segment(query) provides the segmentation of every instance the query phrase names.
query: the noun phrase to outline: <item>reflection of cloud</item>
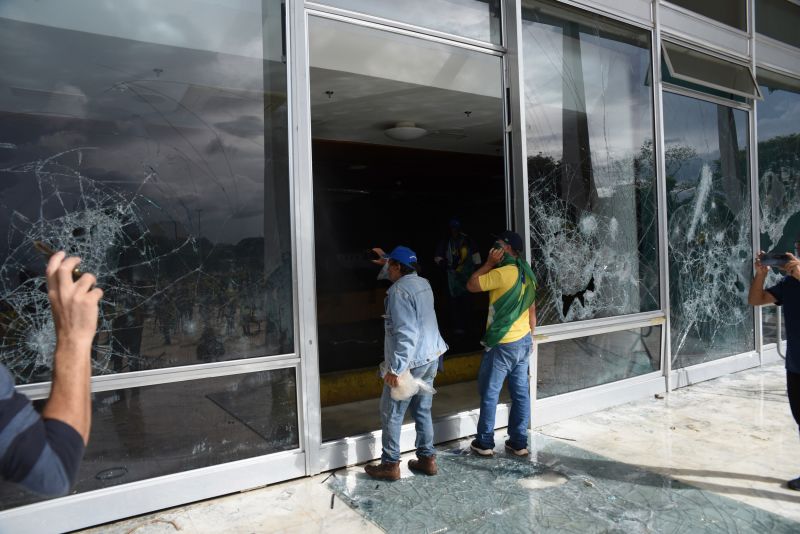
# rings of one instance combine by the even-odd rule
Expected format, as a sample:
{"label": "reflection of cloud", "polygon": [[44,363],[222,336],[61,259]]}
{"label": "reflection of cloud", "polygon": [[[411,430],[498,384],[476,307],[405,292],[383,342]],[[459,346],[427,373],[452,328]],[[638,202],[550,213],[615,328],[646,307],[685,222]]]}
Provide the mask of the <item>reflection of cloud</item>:
{"label": "reflection of cloud", "polygon": [[[68,2],[32,2],[28,0],[4,0],[0,5],[0,17],[51,27],[61,28],[93,34],[112,36],[133,40],[201,50],[206,50],[259,58],[264,54],[261,44],[262,20],[262,7],[260,0],[243,0],[232,6],[232,2],[184,0],[171,0],[167,2],[159,0],[128,0],[124,2],[98,2],[94,0],[72,0]],[[275,4],[268,2],[268,10]]]}
{"label": "reflection of cloud", "polygon": [[246,115],[231,121],[216,122],[215,126],[228,133],[241,137],[252,137],[264,134],[264,122],[262,118],[250,115]]}
{"label": "reflection of cloud", "polygon": [[[252,59],[77,32],[70,32],[0,19],[0,32],[12,45],[0,49],[0,61],[3,65],[0,87],[20,87],[40,90],[40,94],[0,90],[0,111],[21,111],[0,122],[0,141],[13,144],[17,150],[3,150],[3,165],[40,159],[43,155],[83,146],[98,147],[93,151],[82,151],[69,162],[86,175],[130,192],[142,193],[187,230],[201,232],[213,242],[237,242],[243,237],[264,234],[265,224],[241,218],[241,214],[263,210],[265,166],[263,104],[265,68],[276,81],[269,98],[280,99],[280,76],[285,76],[285,65]],[[36,208],[31,201],[29,185],[15,177],[5,177],[2,202],[34,216]],[[285,121],[284,108],[269,108],[274,123]],[[256,34],[235,36],[261,42],[260,17]],[[57,92],[71,97],[57,102],[47,95]],[[0,219],[0,235],[7,235],[7,220]],[[226,98],[226,106],[214,106],[214,99]],[[153,71],[154,65],[164,70],[158,78]],[[80,101],[83,107],[78,111],[73,104]],[[150,182],[141,185],[150,174]]]}
{"label": "reflection of cloud", "polygon": [[49,152],[61,152],[76,147],[87,145],[87,140],[85,135],[79,132],[70,130],[63,130],[39,137],[36,145],[42,149]]}
{"label": "reflection of cloud", "polygon": [[[444,32],[485,41],[491,41],[491,34],[490,29],[492,25],[489,2],[478,0],[405,0],[401,2],[363,2],[363,0],[336,0],[329,2],[338,7],[355,11],[367,12],[391,20],[396,20],[428,27]],[[452,16],[456,11],[459,16]],[[500,21],[494,21],[498,26]]]}
{"label": "reflection of cloud", "polygon": [[766,95],[765,100],[758,103],[758,137],[760,141],[783,135],[800,132],[800,97],[796,94],[781,91],[777,91]]}
{"label": "reflection of cloud", "polygon": [[[571,40],[575,48],[566,49],[562,27],[553,24],[524,20],[523,26],[526,132],[529,154],[544,153],[560,160],[562,149],[562,123],[565,110],[586,113],[592,157],[602,159],[601,164],[610,165],[613,160],[635,157],[643,139],[652,138],[652,116],[651,87],[644,83],[650,71],[649,49],[607,36],[599,37],[582,28],[579,44]],[[580,49],[580,57],[564,56],[574,54]]]}

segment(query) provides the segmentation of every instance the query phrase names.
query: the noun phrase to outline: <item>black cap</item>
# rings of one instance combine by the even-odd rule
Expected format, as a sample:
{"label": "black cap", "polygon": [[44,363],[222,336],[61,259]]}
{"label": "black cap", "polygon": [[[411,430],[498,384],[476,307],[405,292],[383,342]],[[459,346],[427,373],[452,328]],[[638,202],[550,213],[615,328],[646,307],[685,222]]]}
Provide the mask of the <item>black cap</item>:
{"label": "black cap", "polygon": [[522,237],[518,234],[512,231],[504,231],[496,236],[496,238],[504,242],[510,246],[514,250],[518,252],[523,251],[524,246]]}

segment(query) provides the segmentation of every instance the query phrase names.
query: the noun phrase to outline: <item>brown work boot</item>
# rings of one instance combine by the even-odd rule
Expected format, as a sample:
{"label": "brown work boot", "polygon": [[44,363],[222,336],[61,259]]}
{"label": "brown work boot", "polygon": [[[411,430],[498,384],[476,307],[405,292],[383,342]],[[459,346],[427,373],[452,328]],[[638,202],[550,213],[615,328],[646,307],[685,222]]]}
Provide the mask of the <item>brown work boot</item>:
{"label": "brown work boot", "polygon": [[366,465],[364,469],[366,473],[373,478],[394,481],[400,479],[400,470],[399,466],[400,462],[381,462],[380,464]]}
{"label": "brown work boot", "polygon": [[421,456],[416,459],[409,460],[408,466],[410,470],[423,473],[430,476],[436,475],[438,472],[435,456]]}

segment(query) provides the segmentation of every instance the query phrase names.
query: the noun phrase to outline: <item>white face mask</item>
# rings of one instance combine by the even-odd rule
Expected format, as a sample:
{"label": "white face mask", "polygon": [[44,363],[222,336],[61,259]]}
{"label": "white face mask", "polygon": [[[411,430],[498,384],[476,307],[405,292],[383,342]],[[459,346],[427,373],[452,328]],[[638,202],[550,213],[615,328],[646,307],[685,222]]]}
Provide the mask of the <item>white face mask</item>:
{"label": "white face mask", "polygon": [[389,278],[389,265],[388,261],[384,263],[377,277],[377,280],[388,280]]}

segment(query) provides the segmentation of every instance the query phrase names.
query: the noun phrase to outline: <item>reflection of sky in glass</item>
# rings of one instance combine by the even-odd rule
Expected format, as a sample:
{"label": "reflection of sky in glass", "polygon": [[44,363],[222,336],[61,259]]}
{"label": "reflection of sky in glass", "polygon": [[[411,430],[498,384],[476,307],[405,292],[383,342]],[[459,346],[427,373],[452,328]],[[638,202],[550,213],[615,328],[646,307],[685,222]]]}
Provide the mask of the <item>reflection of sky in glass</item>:
{"label": "reflection of sky in glass", "polygon": [[367,2],[360,0],[322,0],[322,3],[353,11],[362,12],[383,18],[421,26],[444,32],[487,42],[500,43],[498,9],[490,10],[490,4],[497,0],[406,0],[401,1],[391,0],[374,0]]}
{"label": "reflection of sky in glass", "polygon": [[71,0],[67,2],[56,0],[4,0],[0,5],[0,17],[49,26],[166,45],[228,53],[259,58],[263,55],[261,36],[261,0],[168,0],[129,0],[114,2],[95,0]]}
{"label": "reflection of sky in glass", "polygon": [[[720,150],[718,106],[665,91],[664,98],[665,147],[667,160],[667,174],[672,175],[680,181],[696,181],[700,179],[702,165],[711,164],[720,157]],[[733,110],[735,121],[735,133],[739,150],[746,150],[748,137],[747,112],[740,110]],[[690,147],[694,152],[694,156],[676,161],[673,156],[677,154],[676,149]],[[679,131],[680,135],[673,135]]]}
{"label": "reflection of sky in glass", "polygon": [[769,87],[761,84],[760,89],[765,100],[758,102],[758,133],[759,141],[782,135],[795,134],[800,131],[800,98],[799,94],[780,89],[774,90]]}
{"label": "reflection of sky in glass", "polygon": [[309,38],[312,67],[356,74],[494,97],[501,97],[501,86],[497,74],[498,57],[487,54],[479,54],[460,48],[326,19],[311,17],[309,23]]}
{"label": "reflection of sky in glass", "polygon": [[[561,160],[562,142],[562,114],[565,91],[584,94],[589,124],[589,132],[592,143],[592,157],[599,159],[598,164],[608,163],[612,159],[633,156],[641,146],[641,140],[652,136],[651,102],[651,88],[649,84],[650,53],[648,48],[589,33],[582,26],[579,40],[581,73],[570,72],[563,59],[564,37],[562,27],[546,23],[523,20],[523,44],[525,59],[526,110],[528,155],[542,153]],[[582,78],[583,90],[576,86],[576,79]]]}
{"label": "reflection of sky in glass", "polygon": [[[263,228],[263,190],[264,100],[275,110],[285,105],[285,96],[264,94],[264,64],[260,59],[208,52],[208,48],[234,48],[257,42],[260,50],[262,37],[261,16],[254,19],[248,11],[226,11],[238,16],[224,20],[209,17],[205,9],[193,9],[193,17],[174,17],[164,12],[176,6],[156,8],[156,2],[141,0],[118,10],[100,2],[70,3],[71,9],[86,16],[86,23],[104,27],[101,35],[156,31],[154,27],[185,27],[187,38],[153,39],[191,46],[193,50],[54,28],[51,24],[33,27],[10,21],[3,25],[4,46],[0,53],[3,70],[0,95],[0,110],[110,123],[117,135],[105,138],[104,152],[87,152],[83,165],[101,169],[115,180],[133,186],[153,168],[163,178],[159,185],[176,204],[185,204],[190,212],[204,214],[203,232],[213,241],[230,241],[253,228]],[[15,142],[15,157],[37,159],[44,150],[50,155],[81,146],[91,146],[98,142],[90,128],[68,128],[28,140],[26,133],[0,128],[0,142]],[[24,3],[38,8],[24,11],[27,17],[64,26],[85,21],[58,2]],[[219,173],[237,182],[220,195],[218,183],[197,178]],[[21,15],[21,1],[0,4],[0,14]],[[23,205],[24,198],[15,198],[15,189],[6,183],[4,194],[9,205]],[[233,168],[224,164],[221,156],[236,159]],[[211,13],[220,16],[220,5],[211,5]],[[160,147],[152,142],[154,135],[165,141]],[[254,2],[237,2],[250,8]],[[237,25],[235,32],[225,22]],[[64,10],[64,20],[57,17]]]}

